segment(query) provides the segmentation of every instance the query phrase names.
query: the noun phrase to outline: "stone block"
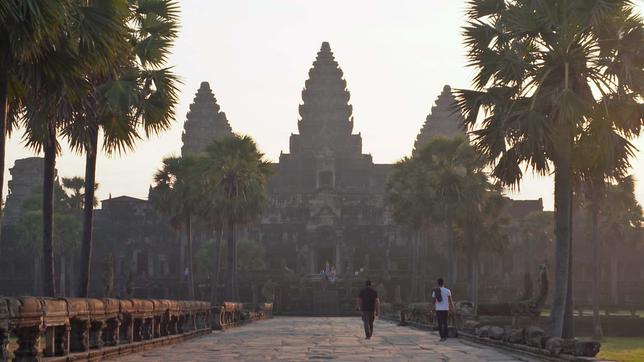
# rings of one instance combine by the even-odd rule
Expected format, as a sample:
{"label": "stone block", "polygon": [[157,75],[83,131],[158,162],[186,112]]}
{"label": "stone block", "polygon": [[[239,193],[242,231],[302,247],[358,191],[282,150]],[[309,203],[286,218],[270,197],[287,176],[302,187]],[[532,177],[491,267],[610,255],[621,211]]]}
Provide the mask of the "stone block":
{"label": "stone block", "polygon": [[525,334],[524,329],[507,329],[506,332],[505,337],[505,341],[516,344],[525,344]]}
{"label": "stone block", "polygon": [[527,345],[539,348],[543,348],[543,343],[542,339],[545,334],[544,330],[538,327],[532,326],[526,329],[525,337]]}
{"label": "stone block", "polygon": [[564,341],[562,338],[556,337],[551,337],[549,338],[548,338],[545,344],[545,348],[549,353],[553,355],[558,355],[562,353]]}
{"label": "stone block", "polygon": [[599,353],[601,346],[600,342],[592,341],[576,341],[574,354],[575,356],[590,357],[595,357]]}
{"label": "stone block", "polygon": [[505,332],[504,328],[497,326],[491,326],[489,329],[488,335],[490,339],[498,340],[502,340],[504,336]]}
{"label": "stone block", "polygon": [[463,323],[463,330],[468,333],[475,333],[476,329],[480,327],[481,325],[478,321],[472,320],[468,320]]}
{"label": "stone block", "polygon": [[448,337],[450,338],[454,338],[458,337],[458,331],[456,327],[454,326],[448,326]]}
{"label": "stone block", "polygon": [[490,326],[482,326],[478,328],[477,328],[475,332],[476,336],[480,338],[488,338],[489,336],[489,334]]}
{"label": "stone block", "polygon": [[562,343],[562,351],[561,353],[569,354],[570,355],[574,355],[575,351],[575,347],[577,340],[575,339],[564,339]]}

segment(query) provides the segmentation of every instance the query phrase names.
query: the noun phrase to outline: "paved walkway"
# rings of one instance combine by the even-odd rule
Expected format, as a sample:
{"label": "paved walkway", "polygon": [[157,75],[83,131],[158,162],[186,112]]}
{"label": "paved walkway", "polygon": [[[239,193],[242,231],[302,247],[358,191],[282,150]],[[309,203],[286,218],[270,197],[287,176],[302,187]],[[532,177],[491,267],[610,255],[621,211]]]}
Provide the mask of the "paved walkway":
{"label": "paved walkway", "polygon": [[466,344],[456,339],[452,339],[440,344],[438,336],[432,333],[405,327],[399,327],[392,323],[377,320],[374,329],[374,335],[371,340],[365,340],[360,318],[290,317],[277,317],[271,320],[254,323],[222,332],[218,332],[178,344],[144,352],[140,354],[123,357],[119,361],[249,361],[283,360],[288,361],[322,360],[355,361],[517,361],[523,360],[496,350]]}

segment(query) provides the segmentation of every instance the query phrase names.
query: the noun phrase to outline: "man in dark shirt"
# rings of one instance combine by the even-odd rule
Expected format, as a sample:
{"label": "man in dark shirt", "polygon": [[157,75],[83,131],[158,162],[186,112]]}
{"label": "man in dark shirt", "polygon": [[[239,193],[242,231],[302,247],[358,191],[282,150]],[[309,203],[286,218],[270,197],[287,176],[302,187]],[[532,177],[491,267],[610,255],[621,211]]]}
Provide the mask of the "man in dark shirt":
{"label": "man in dark shirt", "polygon": [[360,291],[357,301],[357,307],[362,313],[362,318],[364,325],[366,339],[370,339],[373,333],[373,325],[375,317],[379,312],[379,301],[377,292],[371,288],[371,280],[366,280],[366,288]]}

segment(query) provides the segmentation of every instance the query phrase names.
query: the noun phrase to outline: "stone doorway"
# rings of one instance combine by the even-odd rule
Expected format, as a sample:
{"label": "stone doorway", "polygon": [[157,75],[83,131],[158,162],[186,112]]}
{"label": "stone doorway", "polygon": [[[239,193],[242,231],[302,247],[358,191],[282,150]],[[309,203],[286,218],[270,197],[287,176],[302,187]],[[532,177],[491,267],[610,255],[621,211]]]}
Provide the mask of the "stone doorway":
{"label": "stone doorway", "polygon": [[331,267],[335,264],[335,246],[330,246],[328,247],[319,247],[316,251],[316,271],[319,272],[325,269],[326,263],[327,261]]}

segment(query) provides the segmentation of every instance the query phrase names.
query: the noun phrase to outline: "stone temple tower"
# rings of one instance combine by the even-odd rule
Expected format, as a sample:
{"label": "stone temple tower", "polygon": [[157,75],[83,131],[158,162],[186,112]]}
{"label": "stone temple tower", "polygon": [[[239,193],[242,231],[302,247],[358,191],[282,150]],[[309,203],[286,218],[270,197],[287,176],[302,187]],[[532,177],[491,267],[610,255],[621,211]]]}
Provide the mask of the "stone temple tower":
{"label": "stone temple tower", "polygon": [[299,106],[300,119],[297,125],[299,133],[290,135],[290,153],[281,153],[278,168],[280,176],[275,178],[275,188],[285,188],[291,191],[308,192],[324,189],[364,191],[372,185],[369,171],[373,166],[371,155],[362,154],[362,140],[360,134],[353,134],[352,107],[349,103],[350,97],[346,81],[343,77],[343,72],[335,59],[328,42],[323,42],[314,62],[302,92],[302,102]]}
{"label": "stone temple tower", "polygon": [[232,130],[226,117],[225,113],[220,111],[220,108],[208,82],[202,82],[190,107],[184,126],[184,131],[182,135],[182,139],[183,145],[181,151],[182,155],[201,152],[205,150],[206,146],[213,141],[221,139],[231,134]]}
{"label": "stone temple tower", "polygon": [[328,42],[323,42],[311,69],[302,92],[302,104],[298,107],[301,118],[298,123],[299,134],[290,135],[290,152],[294,155],[298,155],[326,153],[341,154],[345,156],[361,154],[362,142],[360,135],[352,134],[353,128],[352,107],[349,103],[350,97],[346,81],[343,77],[343,73],[334,57]]}
{"label": "stone temple tower", "polygon": [[464,118],[460,112],[455,107],[455,98],[449,85],[445,85],[442,92],[438,97],[419,134],[414,145],[414,149],[419,149],[426,145],[433,137],[452,137],[460,135],[465,137],[465,132],[462,126]]}

